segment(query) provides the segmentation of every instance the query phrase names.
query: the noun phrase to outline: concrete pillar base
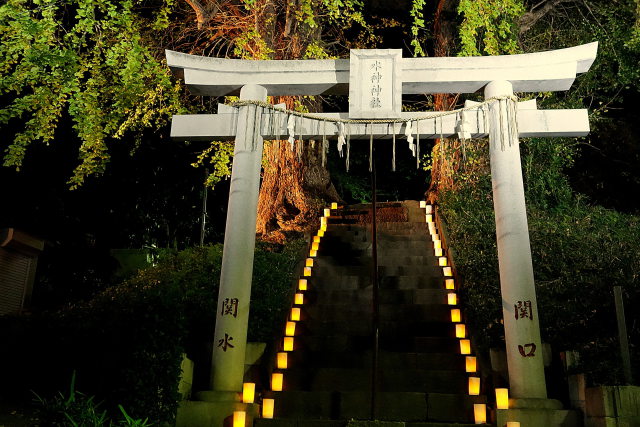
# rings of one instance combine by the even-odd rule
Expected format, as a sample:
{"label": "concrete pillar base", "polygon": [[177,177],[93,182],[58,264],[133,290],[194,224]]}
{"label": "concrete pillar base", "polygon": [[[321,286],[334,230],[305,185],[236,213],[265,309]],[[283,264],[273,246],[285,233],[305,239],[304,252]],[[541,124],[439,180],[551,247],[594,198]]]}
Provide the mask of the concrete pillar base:
{"label": "concrete pillar base", "polygon": [[198,393],[196,397],[206,399],[201,401],[182,401],[179,406],[176,419],[176,427],[232,427],[233,423],[233,413],[236,411],[245,411],[246,415],[245,426],[253,426],[253,420],[259,417],[260,405],[253,403],[252,404],[242,403],[238,397],[240,393],[232,392],[207,391]]}
{"label": "concrete pillar base", "polygon": [[510,399],[509,402],[510,409],[496,411],[496,423],[497,427],[505,427],[508,421],[516,421],[520,422],[520,427],[583,427],[583,416],[579,411],[562,409],[562,405],[560,401],[552,399],[528,399]]}

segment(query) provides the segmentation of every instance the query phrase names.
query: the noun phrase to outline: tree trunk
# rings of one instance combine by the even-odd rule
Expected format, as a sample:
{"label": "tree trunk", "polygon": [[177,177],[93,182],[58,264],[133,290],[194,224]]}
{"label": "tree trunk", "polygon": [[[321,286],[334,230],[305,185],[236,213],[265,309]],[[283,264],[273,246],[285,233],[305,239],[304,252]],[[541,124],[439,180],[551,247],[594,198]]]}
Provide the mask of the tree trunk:
{"label": "tree trunk", "polygon": [[319,226],[318,214],[326,206],[328,201],[339,201],[340,199],[330,179],[329,172],[321,165],[322,144],[318,142],[314,144],[305,140],[300,151],[300,142],[296,141],[294,150],[292,150],[288,141],[273,141],[265,145],[264,170],[258,205],[257,232],[262,235],[263,240],[283,242],[291,232],[302,232]]}
{"label": "tree trunk", "polygon": [[[434,35],[435,39],[434,52],[434,56],[439,57],[450,56],[455,48],[455,33],[456,25],[455,20],[458,0],[439,0],[436,9],[434,16]],[[439,191],[450,188],[452,184],[452,175],[456,165],[449,164],[450,160],[447,155],[448,150],[444,149],[451,142],[447,139],[436,139],[432,152],[432,164],[430,185],[425,195],[428,202],[433,204],[437,201]],[[436,111],[446,111],[452,109],[455,105],[456,95],[452,94],[434,94],[434,107]]]}

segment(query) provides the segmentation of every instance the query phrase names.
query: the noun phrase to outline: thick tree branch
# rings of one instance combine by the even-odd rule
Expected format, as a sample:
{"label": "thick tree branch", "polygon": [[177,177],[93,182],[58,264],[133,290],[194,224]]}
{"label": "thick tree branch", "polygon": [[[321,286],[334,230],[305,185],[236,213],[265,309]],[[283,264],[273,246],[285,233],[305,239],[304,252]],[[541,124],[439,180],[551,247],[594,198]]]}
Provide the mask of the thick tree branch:
{"label": "thick tree branch", "polygon": [[556,8],[560,3],[575,2],[580,0],[546,0],[537,4],[529,11],[522,15],[519,22],[519,33],[521,35],[529,30],[541,19]]}
{"label": "thick tree branch", "polygon": [[219,10],[219,6],[216,1],[204,0],[204,2],[197,0],[184,0],[194,11],[196,14],[196,20],[198,29],[201,29],[205,23],[209,21],[215,13]]}

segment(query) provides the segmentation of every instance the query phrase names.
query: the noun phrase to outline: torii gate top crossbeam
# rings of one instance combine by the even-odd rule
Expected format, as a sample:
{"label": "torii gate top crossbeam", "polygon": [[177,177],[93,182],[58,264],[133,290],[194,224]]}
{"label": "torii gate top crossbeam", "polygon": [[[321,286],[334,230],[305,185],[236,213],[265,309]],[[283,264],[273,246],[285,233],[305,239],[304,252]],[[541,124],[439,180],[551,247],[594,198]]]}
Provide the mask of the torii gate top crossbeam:
{"label": "torii gate top crossbeam", "polygon": [[[598,42],[573,47],[543,52],[514,55],[474,57],[449,57],[401,58],[402,94],[444,93],[472,93],[481,89],[491,81],[504,80],[511,82],[515,92],[561,91],[568,90],[578,74],[588,70],[596,57]],[[216,58],[192,55],[166,50],[167,64],[177,76],[182,78],[193,94],[214,96],[237,95],[241,87],[247,84],[255,84],[265,87],[270,95],[296,95],[349,94],[349,59],[321,60],[247,60]]]}

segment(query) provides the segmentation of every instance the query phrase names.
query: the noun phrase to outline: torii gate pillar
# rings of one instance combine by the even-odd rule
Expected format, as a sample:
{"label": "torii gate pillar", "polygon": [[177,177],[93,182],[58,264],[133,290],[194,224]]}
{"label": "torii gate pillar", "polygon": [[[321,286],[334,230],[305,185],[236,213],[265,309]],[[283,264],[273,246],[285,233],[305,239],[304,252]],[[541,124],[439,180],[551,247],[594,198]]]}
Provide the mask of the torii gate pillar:
{"label": "torii gate pillar", "polygon": [[[518,139],[513,140],[508,129],[509,124],[500,117],[508,117],[506,111],[499,111],[507,104],[502,102],[494,102],[489,107],[490,126],[492,130],[500,130],[490,132],[490,159],[501,291],[509,380],[512,398],[547,398],[543,359],[534,281],[519,145]],[[484,88],[485,98],[513,95],[512,84],[507,81],[493,81]]]}
{"label": "torii gate pillar", "polygon": [[[238,118],[225,232],[224,244],[214,339],[211,385],[214,391],[242,392],[244,369],[255,241],[257,210],[263,142],[261,134],[257,130],[261,122],[261,110],[253,105],[240,107]],[[264,87],[256,85],[244,85],[240,92],[240,100],[267,101],[267,91]]]}

